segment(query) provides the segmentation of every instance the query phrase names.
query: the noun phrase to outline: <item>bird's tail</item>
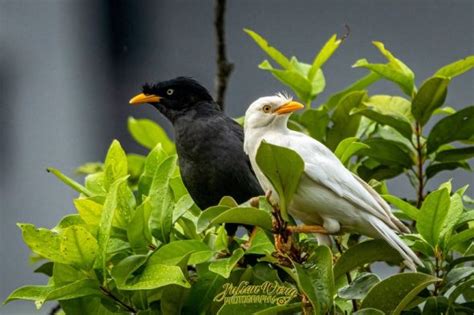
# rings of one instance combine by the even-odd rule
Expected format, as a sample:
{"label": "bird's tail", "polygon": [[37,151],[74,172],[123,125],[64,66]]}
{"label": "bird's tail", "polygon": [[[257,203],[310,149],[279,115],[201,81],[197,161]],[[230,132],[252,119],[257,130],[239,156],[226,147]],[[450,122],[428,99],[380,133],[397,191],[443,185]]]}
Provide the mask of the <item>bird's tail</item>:
{"label": "bird's tail", "polygon": [[389,243],[389,245],[396,249],[405,260],[406,266],[413,271],[416,271],[416,264],[423,266],[423,264],[417,256],[401,239],[394,231],[379,219],[373,216],[370,216],[369,220],[371,224],[377,231],[380,236]]}

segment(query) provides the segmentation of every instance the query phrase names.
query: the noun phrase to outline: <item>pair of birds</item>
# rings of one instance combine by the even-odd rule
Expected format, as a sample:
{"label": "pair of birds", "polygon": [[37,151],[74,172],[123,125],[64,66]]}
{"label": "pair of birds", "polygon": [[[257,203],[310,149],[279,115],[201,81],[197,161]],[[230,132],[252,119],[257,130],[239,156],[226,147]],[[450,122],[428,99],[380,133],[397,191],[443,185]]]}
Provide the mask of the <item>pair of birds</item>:
{"label": "pair of birds", "polygon": [[[226,116],[207,90],[193,79],[181,77],[171,80],[143,86],[143,92],[130,100],[131,104],[149,103],[158,109],[174,126],[177,152],[182,179],[192,198],[201,209],[217,204],[222,197],[227,195],[232,196],[239,204],[270,190],[277,197],[276,191],[256,163],[256,153],[262,141],[292,149],[301,156],[305,164],[304,171],[289,208],[289,213],[306,224],[321,225],[331,234],[346,231],[352,231],[375,238],[384,239],[401,254],[410,269],[415,270],[416,264],[422,265],[421,261],[411,249],[398,237],[397,233],[409,232],[408,228],[392,214],[389,205],[365,182],[356,175],[350,172],[329,149],[319,142],[304,134],[287,129],[287,123],[291,113],[305,107],[282,94],[260,98],[251,104],[246,112],[244,124],[244,129],[232,119]],[[328,242],[327,236],[318,235],[318,239],[324,243]]]}

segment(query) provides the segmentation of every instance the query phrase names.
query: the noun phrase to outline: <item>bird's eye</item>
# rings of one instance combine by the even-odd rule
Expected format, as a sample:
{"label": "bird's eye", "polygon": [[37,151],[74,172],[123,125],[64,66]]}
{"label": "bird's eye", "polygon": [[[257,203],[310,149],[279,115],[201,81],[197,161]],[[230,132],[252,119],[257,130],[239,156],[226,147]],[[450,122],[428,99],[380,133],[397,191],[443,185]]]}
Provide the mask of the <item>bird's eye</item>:
{"label": "bird's eye", "polygon": [[172,89],[168,89],[166,93],[167,93],[168,96],[171,96],[174,92],[174,90]]}
{"label": "bird's eye", "polygon": [[262,109],[264,113],[270,113],[271,111],[271,106],[269,105],[264,105]]}

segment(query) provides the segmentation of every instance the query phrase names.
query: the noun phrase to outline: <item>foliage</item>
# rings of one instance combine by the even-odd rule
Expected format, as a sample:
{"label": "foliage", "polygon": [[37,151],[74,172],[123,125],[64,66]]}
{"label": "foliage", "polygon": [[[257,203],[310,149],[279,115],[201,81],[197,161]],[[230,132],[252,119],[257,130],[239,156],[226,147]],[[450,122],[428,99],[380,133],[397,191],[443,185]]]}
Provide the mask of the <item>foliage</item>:
{"label": "foliage", "polygon": [[[149,120],[129,118],[128,127],[134,139],[150,150],[147,155],[127,154],[117,140],[112,141],[103,163],[84,164],[77,170],[86,176],[83,184],[50,167],[50,172],[79,194],[73,202],[77,212],[66,216],[51,230],[24,223],[18,224],[25,242],[40,265],[36,270],[49,278],[45,285],[28,285],[15,290],[5,302],[21,299],[34,301],[39,309],[46,301],[57,300],[66,314],[231,314],[238,313],[275,314],[314,313],[401,314],[472,313],[474,302],[474,214],[471,198],[465,194],[467,187],[453,191],[449,181],[425,196],[426,181],[441,171],[469,167],[467,160],[474,155],[471,145],[474,138],[473,106],[456,112],[450,107],[443,107],[450,81],[474,66],[473,56],[441,68],[417,89],[413,72],[379,42],[374,43],[388,63],[373,64],[362,58],[354,66],[370,70],[369,74],[331,97],[317,108],[310,106],[326,85],[321,68],[342,42],[333,35],[310,64],[301,63],[295,57],[287,58],[258,34],[246,31],[281,69],[276,69],[266,60],[259,66],[290,86],[309,107],[290,121],[290,126],[308,134],[329,146],[347,167],[369,182],[396,208],[395,214],[409,225],[412,231],[403,238],[411,248],[418,253],[424,264],[416,273],[406,273],[398,253],[382,240],[365,240],[356,235],[336,236],[337,251],[318,244],[311,234],[292,234],[288,239],[294,243],[288,252],[280,242],[281,230],[275,229],[275,215],[281,208],[285,221],[293,222],[286,212],[303,167],[301,159],[294,151],[263,143],[258,152],[258,163],[279,192],[279,205],[271,205],[263,195],[257,204],[238,204],[230,197],[224,197],[219,204],[206,209],[199,209],[188,194],[180,177],[174,145],[159,126]],[[407,200],[389,193],[383,180],[407,173],[417,190],[418,200]],[[395,82],[405,96],[370,95],[365,89],[380,78]],[[378,261],[400,266],[400,272],[384,280],[371,271],[371,264]],[[224,227],[226,223],[239,223],[257,226],[252,234],[229,238]],[[436,115],[444,115],[429,132],[424,134],[423,127]],[[453,146],[455,141],[463,143],[463,147]],[[258,302],[248,300],[255,296],[261,298]]]}

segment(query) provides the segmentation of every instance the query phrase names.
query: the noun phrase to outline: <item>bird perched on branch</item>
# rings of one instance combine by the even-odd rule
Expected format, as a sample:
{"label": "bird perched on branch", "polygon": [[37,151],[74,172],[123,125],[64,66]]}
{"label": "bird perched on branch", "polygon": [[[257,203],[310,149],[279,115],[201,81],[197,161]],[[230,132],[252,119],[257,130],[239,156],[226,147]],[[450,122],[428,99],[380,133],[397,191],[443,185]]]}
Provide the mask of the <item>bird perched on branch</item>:
{"label": "bird perched on branch", "polygon": [[[415,263],[421,265],[421,261],[411,249],[398,237],[396,233],[409,232],[408,228],[392,214],[389,205],[369,185],[356,175],[350,172],[328,148],[316,140],[302,133],[296,132],[287,128],[287,123],[291,113],[304,107],[299,103],[284,95],[279,95],[260,98],[250,105],[246,112],[244,124],[245,137],[244,150],[249,155],[252,166],[262,187],[266,190],[271,190],[273,195],[277,195],[270,182],[262,172],[256,162],[256,154],[262,140],[272,144],[292,149],[300,155],[304,162],[304,170],[292,201],[288,209],[289,213],[309,225],[322,225],[329,234],[333,234],[346,231],[352,231],[375,238],[381,238],[385,240],[401,254],[409,268],[415,270]],[[318,240],[325,240],[319,235]]]}
{"label": "bird perched on branch", "polygon": [[[157,83],[152,85],[147,84],[143,85],[143,93],[137,95],[130,100],[131,104],[149,103],[159,110],[173,125],[175,133],[175,139],[180,170],[183,182],[194,201],[203,210],[218,203],[223,196],[231,196],[239,203],[243,203],[253,197],[264,194],[251,168],[248,157],[243,150],[243,131],[241,126],[223,112],[207,90],[195,80],[185,77],[179,77],[174,79]],[[229,234],[234,235],[237,226],[229,224],[226,228]]]}

